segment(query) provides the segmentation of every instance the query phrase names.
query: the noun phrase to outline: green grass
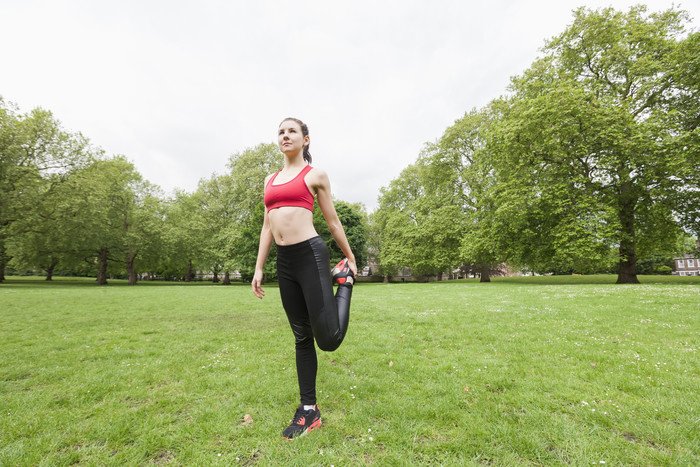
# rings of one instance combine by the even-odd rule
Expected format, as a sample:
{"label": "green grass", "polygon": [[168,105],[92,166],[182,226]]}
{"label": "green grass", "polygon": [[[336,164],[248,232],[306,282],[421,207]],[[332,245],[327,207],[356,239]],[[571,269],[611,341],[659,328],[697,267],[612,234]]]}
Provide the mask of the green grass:
{"label": "green grass", "polygon": [[[319,352],[319,400],[324,427],[292,443],[281,439],[281,431],[292,416],[298,399],[292,336],[274,284],[268,285],[265,300],[256,299],[247,285],[147,284],[129,287],[119,280],[98,288],[92,280],[58,279],[49,284],[35,278],[10,278],[0,286],[0,466],[9,465],[413,465],[700,465],[700,364],[700,278],[641,277],[642,285],[614,285],[614,276],[566,276],[500,279],[488,284],[468,281],[420,284],[359,284],[354,293],[350,329],[344,344],[334,353]],[[242,423],[248,413],[254,422]]]}

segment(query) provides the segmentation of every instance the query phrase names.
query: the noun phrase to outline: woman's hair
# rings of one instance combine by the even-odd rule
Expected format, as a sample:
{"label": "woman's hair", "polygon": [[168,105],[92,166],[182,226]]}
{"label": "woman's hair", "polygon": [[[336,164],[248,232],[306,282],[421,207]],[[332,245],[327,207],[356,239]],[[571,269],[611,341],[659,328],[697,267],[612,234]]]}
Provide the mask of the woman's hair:
{"label": "woman's hair", "polygon": [[[299,119],[291,117],[287,117],[280,124],[280,125],[286,121],[293,121],[300,125],[302,132],[303,137],[309,136],[309,131],[307,126],[304,122]],[[303,157],[305,161],[309,164],[311,164],[312,158],[309,149],[309,143],[303,147]]]}

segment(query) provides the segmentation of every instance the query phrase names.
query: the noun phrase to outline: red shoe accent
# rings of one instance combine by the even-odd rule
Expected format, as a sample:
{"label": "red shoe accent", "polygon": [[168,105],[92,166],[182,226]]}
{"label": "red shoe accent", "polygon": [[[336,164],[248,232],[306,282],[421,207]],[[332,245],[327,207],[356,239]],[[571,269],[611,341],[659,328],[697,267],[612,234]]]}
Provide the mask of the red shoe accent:
{"label": "red shoe accent", "polygon": [[306,432],[308,433],[308,432],[320,427],[322,424],[322,422],[320,418],[319,418],[307,428]]}
{"label": "red shoe accent", "polygon": [[354,274],[350,269],[348,263],[348,259],[344,258],[331,271],[334,281],[339,284],[347,284],[354,285]]}

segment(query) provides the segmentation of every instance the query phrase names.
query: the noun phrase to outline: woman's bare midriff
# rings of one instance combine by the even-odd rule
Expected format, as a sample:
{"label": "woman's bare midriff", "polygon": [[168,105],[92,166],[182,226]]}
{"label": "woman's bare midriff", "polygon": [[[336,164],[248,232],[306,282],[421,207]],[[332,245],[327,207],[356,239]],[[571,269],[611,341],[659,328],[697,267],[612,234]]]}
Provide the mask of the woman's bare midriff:
{"label": "woman's bare midriff", "polygon": [[268,218],[271,230],[276,244],[282,246],[287,245],[291,245],[305,241],[318,235],[313,225],[313,213],[306,208],[287,206],[270,210],[268,213]]}

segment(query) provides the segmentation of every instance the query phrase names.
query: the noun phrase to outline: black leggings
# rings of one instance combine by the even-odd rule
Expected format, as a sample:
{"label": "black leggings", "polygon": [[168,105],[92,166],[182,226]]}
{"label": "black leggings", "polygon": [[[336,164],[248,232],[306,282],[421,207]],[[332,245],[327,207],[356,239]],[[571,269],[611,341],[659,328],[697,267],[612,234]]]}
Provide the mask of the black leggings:
{"label": "black leggings", "polygon": [[352,285],[339,285],[334,297],[333,286],[328,248],[320,236],[296,244],[287,246],[277,246],[277,270],[281,300],[295,337],[296,363],[302,405],[316,405],[316,390],[317,360],[314,339],[321,350],[332,351],[338,348],[344,339],[349,324],[349,310],[352,291]]}

